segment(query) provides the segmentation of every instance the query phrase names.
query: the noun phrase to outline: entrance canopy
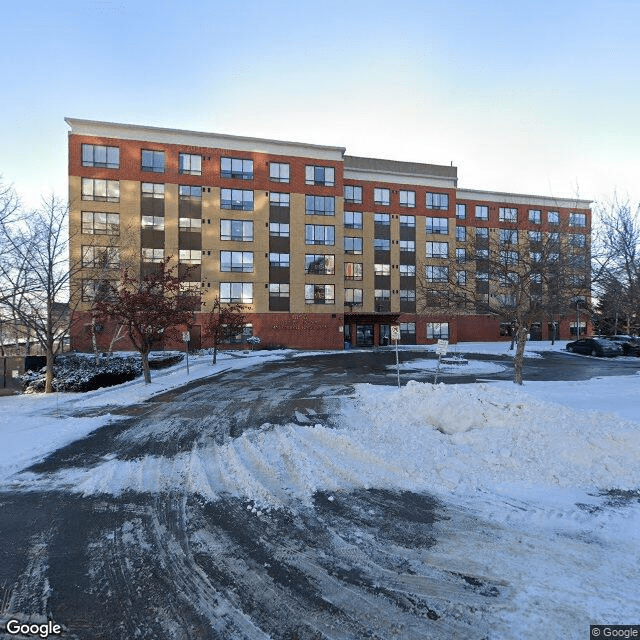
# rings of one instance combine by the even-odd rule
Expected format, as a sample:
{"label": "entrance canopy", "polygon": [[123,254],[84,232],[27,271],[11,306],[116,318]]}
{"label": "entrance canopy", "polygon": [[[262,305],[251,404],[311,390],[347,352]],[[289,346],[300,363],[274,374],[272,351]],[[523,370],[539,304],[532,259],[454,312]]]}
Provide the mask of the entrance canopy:
{"label": "entrance canopy", "polygon": [[400,313],[344,313],[344,323],[347,324],[397,324]]}

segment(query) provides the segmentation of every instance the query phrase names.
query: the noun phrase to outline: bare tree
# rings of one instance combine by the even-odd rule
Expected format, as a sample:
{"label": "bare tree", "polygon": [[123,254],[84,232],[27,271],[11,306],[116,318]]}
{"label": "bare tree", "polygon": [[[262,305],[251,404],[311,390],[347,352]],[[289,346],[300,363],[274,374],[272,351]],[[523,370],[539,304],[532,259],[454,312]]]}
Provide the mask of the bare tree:
{"label": "bare tree", "polygon": [[508,328],[516,348],[514,359],[514,383],[522,384],[525,345],[533,324],[544,321],[558,322],[574,310],[576,302],[589,300],[587,244],[585,235],[561,232],[559,227],[547,232],[521,230],[514,223],[512,228],[486,229],[479,232],[474,228],[467,228],[468,235],[459,238],[453,251],[446,242],[432,242],[430,248],[432,260],[419,266],[416,275],[417,298],[419,313],[442,313],[444,309],[459,314],[492,316]]}
{"label": "bare tree", "polygon": [[629,200],[620,200],[615,194],[609,202],[600,204],[596,208],[598,232],[594,242],[595,250],[592,262],[594,270],[594,293],[597,299],[596,311],[599,325],[606,332],[617,333],[623,328],[628,334],[638,323],[638,309],[640,309],[640,205],[632,206]]}
{"label": "bare tree", "polygon": [[70,329],[69,282],[75,267],[69,264],[68,247],[68,207],[53,195],[44,199],[39,209],[0,221],[0,236],[4,251],[4,258],[0,265],[0,277],[3,283],[2,307],[11,311],[16,322],[40,344],[47,358],[45,384],[47,394],[52,391],[54,357],[62,347]]}
{"label": "bare tree", "polygon": [[223,342],[233,336],[242,333],[246,321],[243,312],[246,307],[238,303],[222,304],[217,296],[211,304],[211,310],[206,317],[204,324],[205,335],[211,339],[214,350],[212,363],[216,365],[218,346]]}

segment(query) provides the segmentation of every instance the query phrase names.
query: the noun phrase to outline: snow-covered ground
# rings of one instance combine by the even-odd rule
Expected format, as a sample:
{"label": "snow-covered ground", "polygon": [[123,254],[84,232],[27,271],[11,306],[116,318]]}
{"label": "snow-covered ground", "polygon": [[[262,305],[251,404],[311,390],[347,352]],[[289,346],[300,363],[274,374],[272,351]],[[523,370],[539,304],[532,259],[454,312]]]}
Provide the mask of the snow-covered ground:
{"label": "snow-covered ground", "polygon": [[[464,507],[500,528],[470,535],[468,548],[446,545],[446,522],[429,559],[508,583],[518,594],[512,606],[498,615],[496,637],[513,637],[518,629],[530,637],[534,628],[544,637],[575,637],[575,622],[620,624],[640,621],[640,575],[637,569],[640,511],[640,376],[606,377],[580,382],[531,382],[521,387],[505,382],[464,385],[434,385],[409,381],[402,389],[358,384],[354,396],[343,400],[339,426],[290,424],[253,430],[220,445],[212,444],[170,457],[150,456],[135,460],[110,459],[89,468],[68,469],[45,478],[19,471],[45,454],[115,419],[110,414],[71,418],[72,413],[126,405],[215,372],[283,358],[283,353],[223,354],[214,368],[208,358],[192,358],[188,377],[184,363],[168,371],[155,372],[151,386],[138,381],[91,393],[6,397],[0,399],[3,418],[0,433],[4,454],[0,466],[0,483],[8,488],[50,487],[89,494],[182,489],[212,500],[227,494],[248,500],[259,518],[265,510],[310,505],[316,491],[339,493],[367,487],[427,492]],[[508,343],[456,345],[459,356],[479,353],[509,355]],[[549,344],[529,344],[529,358]],[[413,368],[427,366],[430,360],[411,362]],[[479,360],[474,367],[497,365]]]}

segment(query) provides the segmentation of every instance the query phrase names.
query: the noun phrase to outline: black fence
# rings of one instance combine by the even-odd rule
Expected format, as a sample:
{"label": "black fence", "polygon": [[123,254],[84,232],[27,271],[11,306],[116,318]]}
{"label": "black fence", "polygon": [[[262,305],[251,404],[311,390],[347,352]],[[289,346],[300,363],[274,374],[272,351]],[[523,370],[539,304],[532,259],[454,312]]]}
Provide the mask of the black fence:
{"label": "black fence", "polygon": [[27,370],[38,371],[46,365],[46,356],[4,356],[0,358],[0,390],[13,391],[19,390],[22,386],[22,382],[19,377]]}

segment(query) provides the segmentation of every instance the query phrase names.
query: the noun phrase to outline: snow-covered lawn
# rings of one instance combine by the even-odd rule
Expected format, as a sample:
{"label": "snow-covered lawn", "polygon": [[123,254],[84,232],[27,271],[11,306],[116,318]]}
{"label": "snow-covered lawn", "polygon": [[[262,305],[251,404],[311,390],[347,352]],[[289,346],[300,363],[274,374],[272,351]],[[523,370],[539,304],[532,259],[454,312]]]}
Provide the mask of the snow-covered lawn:
{"label": "snow-covered lawn", "polygon": [[[359,384],[353,397],[343,399],[340,427],[295,424],[252,430],[221,445],[208,445],[168,458],[153,456],[127,461],[111,459],[89,468],[68,469],[45,478],[46,486],[89,494],[102,492],[182,490],[213,500],[226,493],[252,502],[256,515],[273,508],[310,504],[315,491],[340,492],[363,488],[383,488],[430,493],[470,510],[497,530],[471,533],[467,548],[447,546],[446,522],[431,555],[431,560],[503,581],[515,587],[514,606],[498,615],[496,637],[515,637],[514,630],[530,637],[576,637],[576,622],[620,624],[640,621],[640,575],[637,564],[640,523],[640,374],[575,382],[530,382],[521,387],[505,382],[459,385],[434,385],[409,381],[402,389]],[[222,354],[215,368],[207,358],[192,359],[188,378],[184,363],[168,371],[155,372],[151,386],[138,381],[92,393],[0,398],[3,458],[0,464],[0,481],[6,486],[37,486],[44,479],[17,472],[54,449],[112,420],[112,416],[69,417],[72,412],[126,405],[215,372],[285,357],[280,352],[243,355]],[[509,354],[507,343],[456,346],[459,355],[478,353]],[[550,344],[529,344],[529,357]]]}

